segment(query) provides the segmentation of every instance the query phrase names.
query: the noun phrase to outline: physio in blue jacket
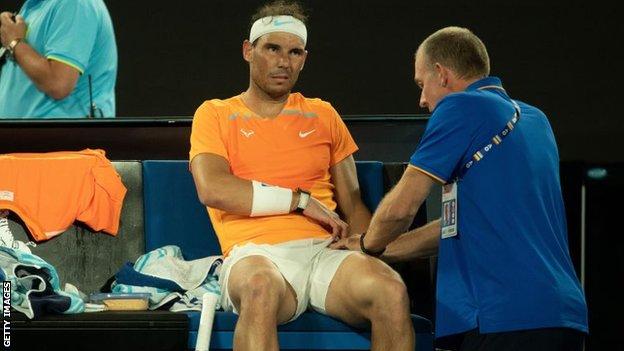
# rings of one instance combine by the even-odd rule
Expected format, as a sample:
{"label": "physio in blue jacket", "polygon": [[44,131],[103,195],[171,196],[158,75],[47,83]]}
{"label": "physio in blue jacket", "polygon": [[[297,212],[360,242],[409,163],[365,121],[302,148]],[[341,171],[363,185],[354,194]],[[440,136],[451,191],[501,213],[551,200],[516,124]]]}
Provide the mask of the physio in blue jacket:
{"label": "physio in blue jacket", "polygon": [[[566,351],[581,350],[584,336],[588,331],[586,302],[569,255],[565,214],[559,176],[559,156],[553,132],[545,114],[536,107],[511,98],[498,78],[489,76],[490,65],[487,50],[480,39],[466,28],[447,27],[432,34],[419,45],[415,59],[415,82],[422,90],[419,105],[432,113],[425,132],[401,180],[380,204],[365,235],[345,239],[333,246],[358,250],[371,254],[406,259],[413,253],[438,250],[436,320],[436,337],[455,336],[460,350],[557,350]],[[418,229],[404,233],[434,184],[443,184],[442,218]]]}

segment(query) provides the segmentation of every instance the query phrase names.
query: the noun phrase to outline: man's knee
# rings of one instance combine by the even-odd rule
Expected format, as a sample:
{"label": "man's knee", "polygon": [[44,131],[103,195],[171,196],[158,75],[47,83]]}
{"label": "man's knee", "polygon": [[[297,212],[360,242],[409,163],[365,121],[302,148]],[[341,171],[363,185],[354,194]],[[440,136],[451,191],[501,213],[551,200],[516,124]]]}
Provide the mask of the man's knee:
{"label": "man's knee", "polygon": [[252,305],[259,304],[268,307],[276,306],[284,294],[286,288],[284,279],[276,269],[270,265],[266,265],[260,260],[249,259],[238,263],[233,267],[229,277],[228,288],[228,293],[235,306],[239,309],[245,305]]}
{"label": "man's knee", "polygon": [[382,314],[391,316],[402,317],[409,313],[409,298],[406,287],[402,280],[398,278],[384,276],[379,279],[378,286],[372,298],[373,300],[374,311],[378,314]]}
{"label": "man's knee", "polygon": [[371,268],[368,274],[360,279],[357,287],[362,295],[363,301],[367,305],[372,315],[379,316],[394,316],[398,318],[403,318],[409,314],[409,296],[406,287],[399,274],[381,262],[371,262]]}
{"label": "man's knee", "polygon": [[390,301],[403,303],[408,301],[407,290],[405,285],[400,278],[381,274],[370,274],[372,275],[362,277],[357,284],[356,287],[363,299],[367,301],[371,304],[378,304],[382,305]]}
{"label": "man's knee", "polygon": [[283,295],[285,285],[282,277],[276,272],[266,269],[258,270],[248,275],[242,282],[241,291],[245,298],[253,300],[272,298],[273,297],[277,299],[281,295]]}

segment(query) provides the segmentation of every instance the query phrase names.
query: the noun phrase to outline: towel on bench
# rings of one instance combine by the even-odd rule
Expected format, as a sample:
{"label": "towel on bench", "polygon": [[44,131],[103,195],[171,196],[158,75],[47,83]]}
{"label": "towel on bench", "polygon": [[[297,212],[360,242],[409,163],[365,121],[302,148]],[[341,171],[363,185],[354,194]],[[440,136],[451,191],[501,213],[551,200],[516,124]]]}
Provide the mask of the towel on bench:
{"label": "towel on bench", "polygon": [[56,269],[44,260],[33,254],[0,246],[0,279],[11,282],[11,306],[31,319],[39,317],[47,313],[58,314],[67,314],[80,313],[85,310],[85,304],[78,294],[67,291],[63,291],[60,287],[60,280]]}
{"label": "towel on bench", "polygon": [[[113,292],[118,293],[146,292],[151,294],[149,305],[150,310],[165,308],[175,312],[180,311],[201,311],[202,296],[205,292],[220,295],[220,288],[217,275],[223,260],[222,256],[210,256],[190,261],[185,260],[179,247],[174,245],[169,245],[151,251],[139,257],[134,264],[128,262],[117,272],[115,281],[111,286]],[[220,303],[215,308],[220,309]]]}

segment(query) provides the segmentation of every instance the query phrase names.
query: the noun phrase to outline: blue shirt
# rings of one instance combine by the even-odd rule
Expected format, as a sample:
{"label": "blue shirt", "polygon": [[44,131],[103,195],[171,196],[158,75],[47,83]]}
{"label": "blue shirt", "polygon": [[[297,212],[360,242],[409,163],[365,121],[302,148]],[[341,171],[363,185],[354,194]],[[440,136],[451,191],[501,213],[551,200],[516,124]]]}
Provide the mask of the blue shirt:
{"label": "blue shirt", "polygon": [[75,88],[65,99],[55,100],[39,90],[18,64],[12,60],[7,60],[0,73],[0,118],[85,118],[90,112],[89,84],[89,76],[91,77],[93,101],[96,106],[95,117],[115,117],[115,99],[114,90],[117,72],[117,51],[111,18],[105,5],[102,0],[27,0],[20,11],[28,27],[25,40],[31,46],[41,55],[51,60],[63,62],[79,71],[80,75]]}
{"label": "blue shirt", "polygon": [[[437,281],[436,336],[440,337],[478,328],[481,333],[488,333],[550,327],[567,327],[587,332],[587,309],[582,290],[574,271],[568,249],[566,220],[559,178],[559,157],[553,133],[545,114],[529,104],[517,102],[521,110],[520,119],[511,132],[499,145],[495,145],[458,180],[458,236],[440,240]],[[492,142],[492,138],[503,130],[514,114],[513,104],[504,91],[498,78],[488,77],[475,82],[462,92],[448,95],[440,101],[434,110],[418,148],[411,158],[410,165],[420,169],[444,182],[451,182],[461,175],[460,171],[476,152]]]}

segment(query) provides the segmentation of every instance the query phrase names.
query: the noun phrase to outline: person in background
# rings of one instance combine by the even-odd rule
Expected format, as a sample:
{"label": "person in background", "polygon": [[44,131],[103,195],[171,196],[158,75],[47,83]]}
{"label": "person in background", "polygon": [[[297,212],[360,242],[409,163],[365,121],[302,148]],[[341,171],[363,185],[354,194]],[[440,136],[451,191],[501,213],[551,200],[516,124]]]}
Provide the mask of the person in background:
{"label": "person in background", "polygon": [[117,71],[117,50],[112,22],[103,0],[27,0],[17,15],[7,12],[0,13],[0,42],[8,57],[0,71],[0,118],[56,118],[115,117],[115,86]]}

